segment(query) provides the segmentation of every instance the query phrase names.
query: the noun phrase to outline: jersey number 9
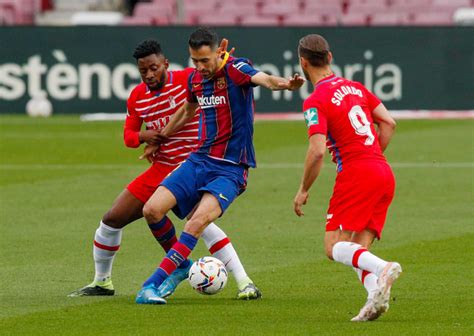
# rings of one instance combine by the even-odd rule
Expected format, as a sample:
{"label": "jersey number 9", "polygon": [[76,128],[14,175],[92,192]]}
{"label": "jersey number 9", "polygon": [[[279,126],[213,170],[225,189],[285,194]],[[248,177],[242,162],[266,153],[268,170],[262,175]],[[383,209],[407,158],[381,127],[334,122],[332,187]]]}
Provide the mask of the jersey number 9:
{"label": "jersey number 9", "polygon": [[375,137],[371,129],[371,125],[366,116],[360,105],[354,105],[348,114],[349,119],[353,128],[354,128],[356,134],[362,136],[368,136],[364,143],[367,147],[373,144],[375,140]]}

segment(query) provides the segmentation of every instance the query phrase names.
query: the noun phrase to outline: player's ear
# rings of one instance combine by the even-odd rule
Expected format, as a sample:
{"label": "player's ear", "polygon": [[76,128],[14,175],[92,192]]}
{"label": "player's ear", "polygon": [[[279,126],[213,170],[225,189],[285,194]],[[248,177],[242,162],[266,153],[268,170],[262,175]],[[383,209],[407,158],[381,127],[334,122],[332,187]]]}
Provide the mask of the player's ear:
{"label": "player's ear", "polygon": [[329,50],[328,55],[328,60],[329,64],[331,64],[333,59],[333,56],[331,52]]}
{"label": "player's ear", "polygon": [[300,65],[302,69],[306,69],[308,62],[307,60],[300,56],[299,58],[300,62]]}
{"label": "player's ear", "polygon": [[168,69],[169,65],[169,60],[165,58],[164,63],[165,69]]}

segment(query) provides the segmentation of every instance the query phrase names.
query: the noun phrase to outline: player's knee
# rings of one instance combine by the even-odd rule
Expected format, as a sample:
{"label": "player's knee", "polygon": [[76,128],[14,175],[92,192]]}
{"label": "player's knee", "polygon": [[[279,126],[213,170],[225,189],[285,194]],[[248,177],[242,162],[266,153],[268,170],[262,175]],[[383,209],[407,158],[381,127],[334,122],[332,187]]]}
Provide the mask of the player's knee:
{"label": "player's knee", "polygon": [[332,243],[326,243],[325,246],[325,251],[326,255],[330,260],[334,260],[333,257],[333,250],[334,244]]}
{"label": "player's knee", "polygon": [[143,215],[149,224],[150,223],[155,223],[161,220],[165,215],[166,214],[162,212],[160,208],[156,207],[149,203],[145,203],[144,207],[143,208]]}
{"label": "player's knee", "polygon": [[118,229],[122,228],[127,225],[125,224],[121,218],[114,213],[114,211],[110,210],[103,216],[102,221],[103,223],[113,228],[118,228]]}

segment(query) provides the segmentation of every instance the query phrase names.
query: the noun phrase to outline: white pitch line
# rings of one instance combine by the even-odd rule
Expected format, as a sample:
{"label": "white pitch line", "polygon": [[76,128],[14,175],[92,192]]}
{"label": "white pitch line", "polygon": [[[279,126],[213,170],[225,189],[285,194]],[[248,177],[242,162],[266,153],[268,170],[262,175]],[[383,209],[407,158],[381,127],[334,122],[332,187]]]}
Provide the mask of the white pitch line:
{"label": "white pitch line", "polygon": [[[132,169],[144,169],[149,166],[138,164],[73,164],[69,165],[61,164],[0,164],[0,170],[109,170]],[[396,162],[390,164],[394,168],[399,168],[403,169],[408,168],[474,168],[474,162],[449,162],[445,163],[417,162]],[[266,169],[303,169],[303,164],[299,163],[259,163],[257,168]],[[323,168],[335,169],[335,165],[326,164]]]}
{"label": "white pitch line", "polygon": [[[394,163],[390,163],[390,166],[394,168],[474,168],[474,162],[449,162],[445,163],[429,162],[396,162]],[[271,169],[283,169],[298,168],[302,168],[305,166],[301,163],[266,163],[258,164],[257,162],[258,168]],[[324,168],[335,168],[335,165],[325,165]]]}
{"label": "white pitch line", "polygon": [[132,169],[143,168],[147,168],[148,166],[125,164],[73,164],[69,165],[61,164],[0,164],[0,170],[41,170],[39,169],[48,170],[102,170],[100,169],[109,170]]}
{"label": "white pitch line", "polygon": [[[58,133],[47,133],[29,134],[28,137],[30,139],[35,139],[39,140],[44,139],[101,139],[106,139],[107,137],[106,135],[97,133]],[[9,139],[24,139],[26,134],[16,132],[9,133],[5,132],[6,133],[2,133],[2,138]]]}

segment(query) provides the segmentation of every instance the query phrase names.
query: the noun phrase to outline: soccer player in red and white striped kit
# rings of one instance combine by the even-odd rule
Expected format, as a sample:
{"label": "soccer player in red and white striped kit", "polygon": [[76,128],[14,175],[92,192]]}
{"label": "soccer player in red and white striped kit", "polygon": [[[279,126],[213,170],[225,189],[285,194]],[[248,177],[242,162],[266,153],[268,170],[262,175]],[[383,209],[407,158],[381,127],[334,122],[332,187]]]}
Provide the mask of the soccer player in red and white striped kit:
{"label": "soccer player in red and white striped kit", "polygon": [[[95,277],[92,283],[73,292],[68,296],[92,296],[111,295],[115,293],[111,277],[112,263],[121,243],[123,227],[143,217],[143,207],[165,177],[183,162],[199,145],[199,113],[178,132],[164,142],[159,133],[183,104],[186,99],[187,80],[193,69],[188,68],[178,71],[168,71],[168,61],[162,51],[160,44],[154,40],[147,40],[137,46],[134,55],[143,82],[136,86],[131,93],[127,103],[127,114],[124,130],[124,140],[127,147],[137,148],[143,143],[151,145],[161,144],[159,149],[151,159],[153,165],[129,184],[117,198],[111,208],[104,216],[95,234],[93,245],[93,253],[95,265]],[[202,237],[211,254],[222,261],[234,276],[238,287],[237,299],[260,299],[261,293],[248,276],[232,244],[226,234],[212,222],[205,230]],[[177,240],[174,225],[166,215],[160,222],[149,225],[150,230],[166,253]],[[159,293],[164,297],[171,295],[179,283],[186,278],[190,260],[186,260],[167,280],[167,286],[162,286],[167,293]],[[220,47],[225,54],[228,42],[224,39]],[[146,130],[141,130],[143,122],[146,126]]]}
{"label": "soccer player in red and white striped kit", "polygon": [[379,99],[361,84],[334,75],[330,66],[332,56],[327,41],[320,35],[312,34],[304,37],[300,40],[298,49],[301,66],[306,78],[314,84],[314,91],[304,102],[304,116],[308,127],[309,143],[301,184],[294,200],[294,211],[299,216],[303,215],[302,206],[307,202],[310,188],[320,173],[326,148],[330,151],[337,166],[337,175],[333,193],[327,214],[325,246],[327,256],[333,260],[354,268],[368,293],[367,303],[351,321],[367,321],[376,319],[388,309],[391,287],[402,271],[398,263],[385,261],[368,251],[375,238],[380,238],[389,206],[394,196],[395,182],[394,175],[383,154],[394,132],[395,122]]}

